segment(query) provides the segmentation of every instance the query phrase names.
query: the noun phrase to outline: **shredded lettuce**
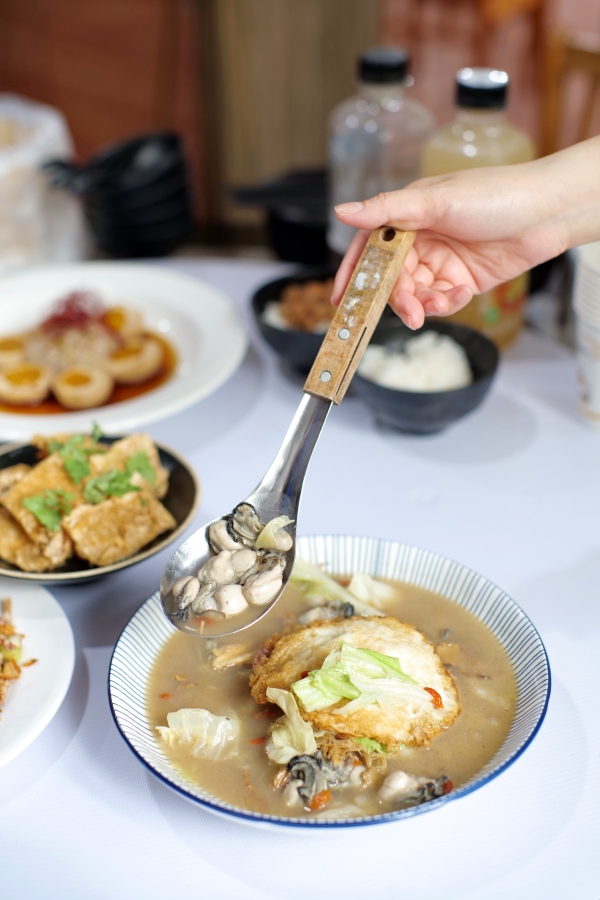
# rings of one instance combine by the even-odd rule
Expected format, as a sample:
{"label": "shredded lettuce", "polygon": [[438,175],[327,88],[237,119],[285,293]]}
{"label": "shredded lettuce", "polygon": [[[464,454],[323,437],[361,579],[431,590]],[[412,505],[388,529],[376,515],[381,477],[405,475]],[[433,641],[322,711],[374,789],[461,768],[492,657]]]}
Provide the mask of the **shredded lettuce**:
{"label": "shredded lettuce", "polygon": [[363,746],[367,751],[372,753],[377,752],[385,754],[389,752],[387,745],[381,743],[374,739],[367,737],[356,737],[355,740]]}
{"label": "shredded lettuce", "polygon": [[182,744],[190,745],[192,756],[199,758],[218,759],[235,752],[241,724],[237,718],[214,715],[205,709],[184,708],[167,714],[168,727],[156,726],[161,738],[172,747]]}
{"label": "shredded lettuce", "polygon": [[271,519],[259,533],[254,544],[255,549],[271,549],[276,548],[275,536],[276,532],[281,530],[295,521],[284,515]]}
{"label": "shredded lettuce", "polygon": [[267,757],[275,762],[285,765],[295,756],[303,754],[313,755],[317,749],[315,737],[311,725],[303,720],[300,714],[295,697],[288,691],[270,687],[266,692],[268,699],[279,706],[283,711],[285,715],[278,719],[272,726],[270,738],[266,746]]}
{"label": "shredded lettuce", "polygon": [[399,660],[393,657],[363,648],[356,648],[342,641],[340,647],[333,650],[324,661],[321,669],[310,672],[307,676],[292,685],[292,690],[304,708],[308,712],[328,707],[345,699],[351,701],[335,712],[343,715],[377,703],[383,707],[395,705],[399,700],[410,701],[420,704],[429,700],[429,695],[409,676],[402,671]]}

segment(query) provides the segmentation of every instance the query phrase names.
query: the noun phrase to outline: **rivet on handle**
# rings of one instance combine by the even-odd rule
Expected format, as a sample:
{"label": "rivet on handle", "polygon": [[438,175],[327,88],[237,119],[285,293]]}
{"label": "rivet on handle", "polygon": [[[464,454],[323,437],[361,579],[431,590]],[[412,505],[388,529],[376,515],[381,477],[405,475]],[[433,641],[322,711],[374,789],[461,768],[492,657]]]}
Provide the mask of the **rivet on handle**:
{"label": "rivet on handle", "polygon": [[329,382],[331,380],[332,376],[331,372],[330,372],[326,370],[322,372],[320,376],[320,380],[325,383]]}
{"label": "rivet on handle", "polygon": [[342,328],[338,333],[338,337],[342,340],[346,340],[350,337],[350,333],[349,329],[345,328]]}

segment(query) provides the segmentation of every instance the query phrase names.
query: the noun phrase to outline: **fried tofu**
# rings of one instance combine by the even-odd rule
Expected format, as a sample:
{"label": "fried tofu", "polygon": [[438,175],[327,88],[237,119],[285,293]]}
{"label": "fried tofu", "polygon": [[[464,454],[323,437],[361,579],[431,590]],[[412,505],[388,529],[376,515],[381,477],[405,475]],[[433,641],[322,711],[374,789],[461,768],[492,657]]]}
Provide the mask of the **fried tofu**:
{"label": "fried tofu", "polygon": [[42,572],[51,570],[54,564],[43,554],[38,546],[30,540],[16,520],[4,509],[0,507],[0,558],[26,572]]}
{"label": "fried tofu", "polygon": [[326,657],[344,642],[354,647],[372,650],[398,659],[403,671],[417,682],[421,688],[430,688],[439,694],[443,705],[439,708],[427,700],[398,699],[384,708],[375,703],[344,715],[345,700],[326,708],[308,712],[299,705],[302,717],[316,729],[330,732],[341,738],[356,737],[370,737],[389,747],[401,745],[425,745],[437,734],[452,723],[461,709],[454,680],[443,666],[432,645],[417,629],[392,617],[354,617],[329,621],[320,620],[306,626],[298,626],[288,634],[273,636],[256,654],[250,683],[253,696],[258,703],[269,703],[266,692],[270,686],[287,690],[307,672],[320,669]]}
{"label": "fried tofu", "polygon": [[156,484],[149,484],[136,472],[132,478],[132,483],[148,489],[159,499],[165,496],[168,489],[168,483],[169,475],[168,470],[161,465],[157,448],[149,435],[144,433],[137,433],[115,442],[106,453],[93,454],[90,458],[91,475],[96,476],[112,469],[124,471],[128,459],[133,455],[140,452],[145,452],[156,473]]}
{"label": "fried tofu", "polygon": [[20,463],[0,470],[0,497],[6,493],[11,487],[19,481],[30,471],[31,467],[23,463]]}
{"label": "fried tofu", "polygon": [[164,531],[174,528],[176,523],[172,515],[149,491],[127,493],[121,497],[111,497],[96,505],[84,504],[77,506],[70,515],[63,519],[63,527],[73,542],[77,555],[97,566],[106,566],[130,556],[148,544]]}
{"label": "fried tofu", "polygon": [[72,543],[63,530],[51,531],[41,524],[35,516],[23,506],[23,500],[34,495],[42,494],[47,490],[61,490],[71,495],[71,508],[83,502],[82,490],[72,482],[63,465],[61,458],[56,454],[51,454],[28,472],[0,498],[0,502],[20,525],[28,536],[51,562],[54,567],[62,565],[72,554]]}

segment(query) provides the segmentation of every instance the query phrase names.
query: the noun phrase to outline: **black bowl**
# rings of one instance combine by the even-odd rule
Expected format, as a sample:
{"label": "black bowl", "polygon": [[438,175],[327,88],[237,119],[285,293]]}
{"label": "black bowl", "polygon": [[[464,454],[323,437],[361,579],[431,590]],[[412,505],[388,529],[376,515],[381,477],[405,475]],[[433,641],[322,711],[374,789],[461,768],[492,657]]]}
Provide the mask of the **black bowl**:
{"label": "black bowl", "polygon": [[[465,349],[473,374],[473,384],[463,388],[441,392],[411,392],[382,387],[356,373],[352,382],[355,394],[369,406],[379,424],[404,432],[423,435],[436,433],[471,412],[482,402],[490,387],[498,365],[499,355],[496,345],[481,333],[464,325],[438,320],[429,320],[417,334],[432,330],[451,337]],[[398,318],[382,320],[372,336],[371,343],[400,345],[415,335]]]}
{"label": "black bowl", "polygon": [[[0,559],[0,575],[48,584],[69,584],[92,580],[140,562],[157,553],[179,538],[194,519],[200,500],[200,485],[192,468],[176,452],[156,443],[161,464],[169,471],[169,485],[167,493],[161,501],[176,520],[176,528],[161,535],[130,557],[106,566],[96,567],[74,556],[61,568],[44,573],[25,572]],[[38,448],[34,445],[22,443],[5,445],[0,451],[0,470],[19,463],[34,465],[39,461]],[[119,437],[101,437],[100,442],[109,445],[120,439]]]}
{"label": "black bowl", "polygon": [[317,268],[270,282],[261,287],[252,297],[252,307],[259,330],[266,341],[285,363],[303,375],[307,375],[319,351],[324,335],[289,329],[280,329],[269,325],[263,321],[262,315],[267,303],[279,300],[285,288],[291,284],[302,284],[312,281],[324,281],[335,276],[335,270],[328,268]]}

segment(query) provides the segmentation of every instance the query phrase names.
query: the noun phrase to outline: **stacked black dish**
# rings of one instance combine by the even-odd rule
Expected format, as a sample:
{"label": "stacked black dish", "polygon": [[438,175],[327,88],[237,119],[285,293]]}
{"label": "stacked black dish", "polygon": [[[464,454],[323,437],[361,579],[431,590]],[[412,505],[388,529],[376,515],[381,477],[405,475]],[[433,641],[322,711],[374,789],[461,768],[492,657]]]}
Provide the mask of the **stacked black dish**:
{"label": "stacked black dish", "polygon": [[47,164],[53,175],[53,183],[83,196],[90,226],[100,248],[117,258],[162,256],[174,250],[188,235],[192,221],[186,168],[180,137],[174,133],[163,132],[143,136],[110,148],[92,159],[88,165],[81,167],[58,161]]}

